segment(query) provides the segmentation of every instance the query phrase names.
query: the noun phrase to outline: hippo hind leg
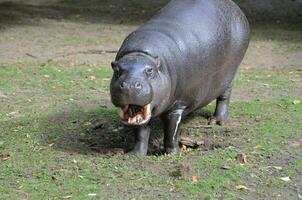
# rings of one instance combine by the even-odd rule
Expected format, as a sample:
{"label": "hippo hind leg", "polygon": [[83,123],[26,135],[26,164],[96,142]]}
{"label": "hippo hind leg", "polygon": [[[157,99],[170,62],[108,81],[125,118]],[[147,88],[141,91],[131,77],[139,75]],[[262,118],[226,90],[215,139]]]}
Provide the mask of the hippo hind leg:
{"label": "hippo hind leg", "polygon": [[228,119],[228,108],[233,84],[231,83],[227,88],[216,100],[216,106],[214,114],[209,120],[209,124],[214,124],[223,125]]}

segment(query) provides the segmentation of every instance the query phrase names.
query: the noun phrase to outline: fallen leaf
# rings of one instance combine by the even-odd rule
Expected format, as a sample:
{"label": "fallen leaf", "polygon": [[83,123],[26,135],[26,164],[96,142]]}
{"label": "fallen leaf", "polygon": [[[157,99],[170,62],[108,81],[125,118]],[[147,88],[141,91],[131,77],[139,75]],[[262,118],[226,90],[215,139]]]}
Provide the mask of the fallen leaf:
{"label": "fallen leaf", "polygon": [[198,177],[196,176],[192,176],[192,181],[193,183],[197,183],[198,181]]}
{"label": "fallen leaf", "polygon": [[262,116],[256,116],[255,119],[256,122],[258,122],[262,121]]}
{"label": "fallen leaf", "polygon": [[278,166],[272,166],[273,168],[278,170],[282,170],[282,167]]}
{"label": "fallen leaf", "polygon": [[8,112],[7,116],[13,116],[18,114],[20,112],[18,111],[14,111],[9,113]]}
{"label": "fallen leaf", "polygon": [[58,177],[53,175],[52,177],[51,175],[52,180],[58,180]]}
{"label": "fallen leaf", "polygon": [[271,181],[273,180],[268,180],[265,184],[266,186],[271,187],[273,182]]}
{"label": "fallen leaf", "polygon": [[283,181],[287,182],[291,180],[290,179],[289,177],[281,177],[280,179]]}
{"label": "fallen leaf", "polygon": [[51,143],[46,146],[50,147],[54,146],[54,144],[56,143]]}
{"label": "fallen leaf", "polygon": [[10,159],[10,154],[8,153],[3,153],[2,156],[2,161],[6,161],[6,160]]}
{"label": "fallen leaf", "polygon": [[237,184],[236,189],[241,190],[249,190],[246,186],[242,185],[238,185]]}
{"label": "fallen leaf", "polygon": [[299,100],[294,100],[293,103],[295,105],[297,105],[301,103],[301,101]]}
{"label": "fallen leaf", "polygon": [[181,151],[186,151],[187,149],[186,145],[183,145],[182,143],[181,147]]}
{"label": "fallen leaf", "polygon": [[247,162],[247,155],[246,155],[243,153],[239,153],[238,155],[237,153],[236,160],[241,164],[246,164]]}
{"label": "fallen leaf", "polygon": [[73,197],[70,195],[65,196],[61,197],[64,199],[69,199]]}
{"label": "fallen leaf", "polygon": [[45,78],[49,78],[51,76],[47,75],[44,75]]}
{"label": "fallen leaf", "polygon": [[93,123],[89,122],[86,122],[85,121],[84,126],[89,126]]}
{"label": "fallen leaf", "polygon": [[92,81],[97,79],[96,78],[95,76],[94,76],[88,76],[87,78]]}

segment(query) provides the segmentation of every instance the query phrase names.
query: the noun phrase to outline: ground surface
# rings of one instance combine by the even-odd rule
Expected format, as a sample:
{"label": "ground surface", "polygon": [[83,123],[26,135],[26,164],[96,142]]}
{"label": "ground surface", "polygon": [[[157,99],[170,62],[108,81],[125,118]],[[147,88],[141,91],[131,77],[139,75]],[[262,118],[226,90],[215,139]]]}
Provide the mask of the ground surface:
{"label": "ground surface", "polygon": [[[141,158],[128,157],[122,153],[133,146],[133,138],[131,132],[119,123],[114,109],[110,103],[108,88],[111,75],[109,64],[114,58],[114,53],[109,52],[117,50],[125,36],[155,13],[166,2],[152,0],[144,2],[135,0],[100,1],[95,0],[85,1],[36,1],[0,1],[0,188],[0,199],[191,199],[302,199],[302,193],[302,49],[302,24],[300,18],[274,18],[260,20],[253,14],[253,10],[247,10],[252,24],[252,40],[246,56],[237,75],[230,107],[231,119],[226,126],[206,126],[207,119],[213,111],[215,105],[210,105],[188,117],[182,127],[182,136],[206,142],[198,149],[184,149],[178,156],[165,156],[160,153],[162,134],[158,120],[153,121],[153,132],[149,156]],[[235,157],[241,153],[247,156],[247,163],[241,164]],[[282,16],[287,16],[285,7]],[[292,1],[300,6],[299,1]],[[241,5],[252,5],[245,2]]]}

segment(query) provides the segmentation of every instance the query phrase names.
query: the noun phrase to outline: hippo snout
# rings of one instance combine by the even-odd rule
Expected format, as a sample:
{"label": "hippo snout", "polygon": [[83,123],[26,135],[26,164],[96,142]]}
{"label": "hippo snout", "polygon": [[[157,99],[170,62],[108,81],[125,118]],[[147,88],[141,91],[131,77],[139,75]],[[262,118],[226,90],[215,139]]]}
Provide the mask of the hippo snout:
{"label": "hippo snout", "polygon": [[118,107],[131,104],[140,106],[144,106],[148,104],[152,101],[153,96],[153,92],[151,86],[146,81],[137,79],[130,78],[126,78],[128,79],[118,80],[112,84],[111,92],[113,105],[114,104]]}
{"label": "hippo snout", "polygon": [[119,112],[118,112],[122,122],[127,125],[140,125],[146,123],[150,120],[151,116],[151,103],[153,96],[153,92],[151,87],[148,82],[139,79],[131,78],[124,79],[119,79],[111,82],[111,98],[114,105],[118,107]]}

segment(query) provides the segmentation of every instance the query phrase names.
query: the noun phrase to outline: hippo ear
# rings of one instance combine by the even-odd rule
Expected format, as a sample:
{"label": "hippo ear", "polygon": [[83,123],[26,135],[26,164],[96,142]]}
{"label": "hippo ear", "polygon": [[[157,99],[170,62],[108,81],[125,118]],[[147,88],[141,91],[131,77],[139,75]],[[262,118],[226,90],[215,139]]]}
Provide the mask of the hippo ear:
{"label": "hippo ear", "polygon": [[117,65],[117,61],[113,61],[112,63],[111,61],[111,65],[112,69],[115,69]]}
{"label": "hippo ear", "polygon": [[160,70],[161,70],[161,64],[160,60],[158,56],[155,57],[157,69]]}

